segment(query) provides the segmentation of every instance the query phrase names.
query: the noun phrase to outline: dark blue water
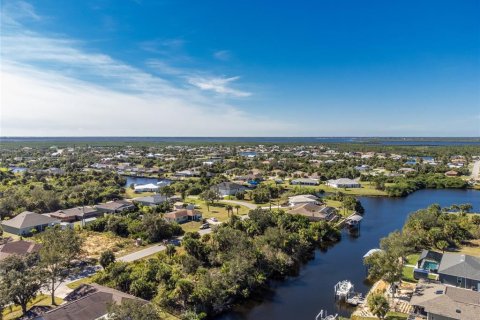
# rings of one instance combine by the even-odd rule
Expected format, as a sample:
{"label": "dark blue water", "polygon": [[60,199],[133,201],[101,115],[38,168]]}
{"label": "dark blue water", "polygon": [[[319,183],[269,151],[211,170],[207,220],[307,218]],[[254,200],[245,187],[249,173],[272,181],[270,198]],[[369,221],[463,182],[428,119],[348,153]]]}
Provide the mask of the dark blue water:
{"label": "dark blue water", "polygon": [[360,199],[366,210],[359,237],[353,238],[346,234],[340,242],[325,252],[317,250],[314,260],[305,265],[300,272],[300,276],[290,278],[285,281],[273,282],[272,289],[265,294],[262,300],[256,301],[249,301],[242,305],[237,307],[234,311],[218,318],[223,320],[252,319],[258,320],[263,319],[314,319],[317,313],[322,309],[326,309],[329,313],[337,313],[344,316],[349,316],[353,310],[340,306],[335,303],[333,288],[337,282],[346,279],[354,283],[356,290],[366,294],[371,286],[363,282],[366,274],[363,264],[363,255],[370,249],[378,247],[380,238],[397,229],[401,229],[409,213],[436,203],[442,206],[449,206],[453,204],[472,203],[476,212],[480,212],[480,191],[470,190],[422,190],[403,198],[365,197]]}
{"label": "dark blue water", "polygon": [[476,137],[452,138],[441,138],[389,137],[0,137],[0,142],[32,142],[71,143],[88,142],[94,143],[103,142],[114,143],[126,142],[139,143],[137,142],[158,143],[251,143],[255,144],[270,143],[289,143],[306,144],[329,143],[358,143],[388,145],[436,146],[461,145],[480,145],[480,138]]}

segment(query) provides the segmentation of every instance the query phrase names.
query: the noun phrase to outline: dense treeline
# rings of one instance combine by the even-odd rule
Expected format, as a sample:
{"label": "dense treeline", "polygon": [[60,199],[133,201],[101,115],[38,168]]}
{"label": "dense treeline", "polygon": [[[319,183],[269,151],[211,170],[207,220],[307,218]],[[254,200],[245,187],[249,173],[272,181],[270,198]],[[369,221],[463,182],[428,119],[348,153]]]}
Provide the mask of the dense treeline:
{"label": "dense treeline", "polygon": [[256,290],[268,284],[268,279],[281,278],[296,272],[300,264],[312,257],[315,246],[321,243],[339,240],[339,231],[326,222],[310,222],[304,217],[258,209],[249,212],[249,219],[242,220],[235,216],[229,222],[220,226],[211,234],[201,236],[197,233],[187,233],[181,242],[185,253],[175,254],[175,247],[168,247],[165,254],[143,262],[130,264],[118,262],[112,263],[102,272],[98,274],[95,281],[139,296],[146,299],[151,299],[164,308],[177,314],[195,313],[201,317],[206,315],[211,316],[228,310],[236,300],[249,297]]}
{"label": "dense treeline", "polygon": [[101,172],[91,171],[85,172],[82,171],[78,172],[68,172],[63,175],[49,175],[42,173],[27,173],[2,180],[3,195],[0,199],[0,218],[10,217],[18,213],[26,210],[33,211],[40,213],[51,212],[59,209],[72,207],[82,205],[91,205],[110,200],[122,198],[123,186],[125,183],[125,179],[119,175],[111,172]]}
{"label": "dense treeline", "polygon": [[402,260],[409,254],[418,252],[424,249],[431,249],[444,251],[449,248],[458,248],[464,241],[480,238],[480,216],[467,214],[472,208],[470,204],[454,205],[450,207],[442,208],[437,203],[427,208],[416,211],[409,216],[401,231],[396,231],[391,233],[380,241],[380,246],[383,251],[376,253],[365,259],[365,263],[369,266],[369,278],[376,280],[382,278],[391,283],[399,280],[402,276]]}

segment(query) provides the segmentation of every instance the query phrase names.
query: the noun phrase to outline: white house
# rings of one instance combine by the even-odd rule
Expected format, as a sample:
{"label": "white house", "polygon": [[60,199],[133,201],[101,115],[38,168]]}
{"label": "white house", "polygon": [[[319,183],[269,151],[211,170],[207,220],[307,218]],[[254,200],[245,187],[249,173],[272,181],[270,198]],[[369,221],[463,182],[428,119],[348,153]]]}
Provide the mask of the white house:
{"label": "white house", "polygon": [[346,178],[339,178],[341,179],[332,180],[328,180],[325,184],[334,188],[361,188],[361,184],[355,180],[350,179]]}
{"label": "white house", "polygon": [[313,195],[308,194],[306,195],[298,195],[290,197],[289,198],[289,204],[290,206],[294,206],[302,204],[310,203],[315,204],[320,204],[319,198]]}
{"label": "white house", "polygon": [[134,186],[134,190],[136,193],[147,192],[157,192],[159,189],[161,187],[152,183],[148,183],[150,184],[140,185],[136,185]]}

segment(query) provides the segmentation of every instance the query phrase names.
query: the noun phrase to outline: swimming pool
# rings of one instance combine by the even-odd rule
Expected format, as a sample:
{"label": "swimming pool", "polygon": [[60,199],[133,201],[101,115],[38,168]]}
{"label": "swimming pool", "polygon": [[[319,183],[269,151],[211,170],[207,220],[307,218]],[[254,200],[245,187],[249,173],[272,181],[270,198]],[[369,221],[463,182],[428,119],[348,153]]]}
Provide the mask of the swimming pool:
{"label": "swimming pool", "polygon": [[438,263],[430,261],[425,261],[423,264],[423,269],[426,270],[432,271],[433,270],[438,270]]}

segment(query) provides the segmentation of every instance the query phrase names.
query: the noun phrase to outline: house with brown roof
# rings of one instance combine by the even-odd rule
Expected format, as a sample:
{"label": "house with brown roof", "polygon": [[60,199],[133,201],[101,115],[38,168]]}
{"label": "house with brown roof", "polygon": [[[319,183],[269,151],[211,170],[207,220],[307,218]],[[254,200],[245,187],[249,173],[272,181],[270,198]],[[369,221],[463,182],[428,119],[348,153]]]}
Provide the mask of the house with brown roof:
{"label": "house with brown roof", "polygon": [[22,236],[31,234],[33,230],[40,232],[44,230],[45,228],[60,224],[61,220],[50,217],[49,216],[28,211],[24,211],[13,218],[9,220],[5,220],[0,223],[4,231],[10,233]]}
{"label": "house with brown roof", "polygon": [[200,211],[192,209],[188,209],[184,209],[176,210],[165,214],[164,217],[168,222],[184,223],[190,221],[198,221],[202,219],[202,215]]}
{"label": "house with brown roof", "polygon": [[480,292],[446,285],[436,282],[425,281],[421,280],[417,285],[409,303],[413,306],[415,313],[424,317],[428,320],[455,320],[459,319],[466,320],[475,320],[479,319],[480,311]]}
{"label": "house with brown roof", "polygon": [[457,171],[451,170],[446,172],[445,171],[445,176],[451,177],[455,177],[458,176],[459,173]]}
{"label": "house with brown roof", "polygon": [[0,245],[0,261],[10,256],[15,254],[17,255],[24,256],[28,254],[35,253],[39,251],[41,247],[41,244],[26,241],[22,240],[16,241],[11,241],[4,244]]}
{"label": "house with brown roof", "polygon": [[96,208],[100,211],[106,213],[118,213],[135,209],[135,205],[132,203],[128,201],[124,200],[115,200],[117,201],[112,201],[97,205]]}
{"label": "house with brown roof", "polygon": [[64,209],[56,211],[57,212],[48,213],[48,216],[55,218],[63,222],[71,222],[78,221],[91,218],[95,218],[103,215],[103,212],[94,207],[90,206],[82,206],[68,209]]}
{"label": "house with brown roof", "polygon": [[96,284],[83,284],[63,299],[67,302],[37,317],[33,320],[90,320],[107,319],[108,311],[108,306],[112,304],[121,304],[127,301],[137,301],[143,304],[147,304],[147,301],[123,292]]}
{"label": "house with brown roof", "polygon": [[319,221],[323,220],[330,221],[334,220],[338,216],[335,208],[323,205],[319,205],[314,203],[304,203],[295,206],[291,208],[291,209],[287,211],[290,214],[301,215],[307,217],[311,221]]}

